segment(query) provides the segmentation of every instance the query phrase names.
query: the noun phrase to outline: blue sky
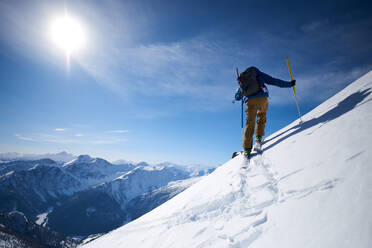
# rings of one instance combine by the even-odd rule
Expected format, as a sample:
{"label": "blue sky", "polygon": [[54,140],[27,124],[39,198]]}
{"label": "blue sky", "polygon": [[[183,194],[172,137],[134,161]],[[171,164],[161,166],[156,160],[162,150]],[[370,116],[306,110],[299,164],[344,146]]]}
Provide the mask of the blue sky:
{"label": "blue sky", "polygon": [[[290,57],[294,77],[297,81],[297,93],[302,112],[306,113],[356,79],[372,69],[372,29],[371,4],[365,1],[313,1],[306,3],[299,1],[213,1],[138,1],[0,1],[0,152],[43,153],[66,151],[76,154],[88,154],[112,160],[121,159],[153,162],[170,161],[182,164],[218,165],[228,160],[233,152],[241,149],[240,104],[232,104],[233,95],[237,85],[235,79],[235,67],[242,69],[252,65],[275,77],[289,80],[285,57]],[[52,43],[49,32],[52,20],[66,12],[82,24],[87,40],[83,47],[71,55],[70,66],[66,65],[65,53]],[[269,86],[270,96],[266,133],[270,134],[296,119],[297,113],[292,91]]]}

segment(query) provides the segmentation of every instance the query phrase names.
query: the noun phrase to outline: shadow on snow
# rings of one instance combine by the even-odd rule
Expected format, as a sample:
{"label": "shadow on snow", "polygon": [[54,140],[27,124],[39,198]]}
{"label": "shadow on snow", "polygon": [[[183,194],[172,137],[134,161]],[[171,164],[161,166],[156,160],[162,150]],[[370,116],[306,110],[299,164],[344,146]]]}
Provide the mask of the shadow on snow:
{"label": "shadow on snow", "polygon": [[[322,115],[304,122],[284,131],[281,133],[265,141],[265,143],[270,141],[276,139],[281,136],[292,130],[296,130],[280,138],[273,143],[263,149],[263,151],[269,150],[271,148],[286,139],[321,123],[323,124],[319,128],[326,123],[335,119],[355,108],[360,103],[368,96],[369,96],[371,92],[371,88],[365,90],[354,93],[346,98],[342,101],[338,103],[338,105],[333,108]],[[367,102],[361,103],[363,104]]]}

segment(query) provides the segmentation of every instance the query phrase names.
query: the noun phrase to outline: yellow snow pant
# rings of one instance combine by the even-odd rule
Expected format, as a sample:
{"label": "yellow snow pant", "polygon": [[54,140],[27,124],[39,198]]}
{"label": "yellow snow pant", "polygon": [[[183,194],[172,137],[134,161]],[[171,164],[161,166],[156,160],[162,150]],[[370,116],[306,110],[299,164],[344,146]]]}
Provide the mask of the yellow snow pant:
{"label": "yellow snow pant", "polygon": [[243,149],[252,149],[253,137],[255,127],[256,115],[257,117],[257,123],[256,136],[265,136],[266,113],[268,106],[268,101],[267,97],[257,97],[248,100],[246,104],[246,123],[244,132],[243,143]]}

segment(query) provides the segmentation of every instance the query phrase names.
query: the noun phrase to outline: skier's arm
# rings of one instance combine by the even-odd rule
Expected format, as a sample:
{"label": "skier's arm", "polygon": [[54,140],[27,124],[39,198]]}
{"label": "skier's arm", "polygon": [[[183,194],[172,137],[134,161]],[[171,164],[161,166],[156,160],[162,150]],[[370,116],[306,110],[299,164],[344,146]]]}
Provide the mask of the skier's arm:
{"label": "skier's arm", "polygon": [[264,83],[274,85],[283,88],[288,88],[292,87],[292,83],[288,81],[284,81],[276,78],[274,78],[260,71],[257,78],[259,82],[260,85],[263,85]]}

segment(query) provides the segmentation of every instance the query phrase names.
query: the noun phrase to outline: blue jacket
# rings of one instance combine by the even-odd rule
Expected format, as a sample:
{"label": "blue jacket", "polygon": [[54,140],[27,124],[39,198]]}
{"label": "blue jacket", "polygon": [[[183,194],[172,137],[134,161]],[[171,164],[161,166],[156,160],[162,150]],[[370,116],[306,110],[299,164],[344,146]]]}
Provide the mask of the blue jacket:
{"label": "blue jacket", "polygon": [[243,96],[241,87],[238,88],[235,94],[235,100],[238,101],[242,100],[246,102],[250,99],[258,97],[269,97],[268,90],[265,84],[268,84],[277,86],[283,88],[288,88],[292,87],[292,86],[291,82],[287,81],[279,80],[281,79],[274,78],[260,71],[256,68],[257,70],[257,78],[258,82],[262,89],[255,94],[247,97]]}

